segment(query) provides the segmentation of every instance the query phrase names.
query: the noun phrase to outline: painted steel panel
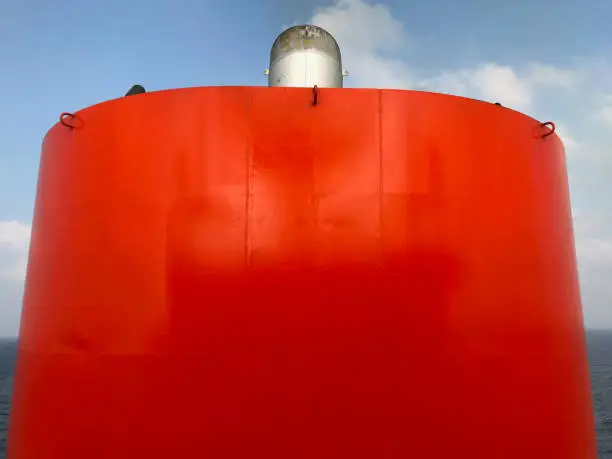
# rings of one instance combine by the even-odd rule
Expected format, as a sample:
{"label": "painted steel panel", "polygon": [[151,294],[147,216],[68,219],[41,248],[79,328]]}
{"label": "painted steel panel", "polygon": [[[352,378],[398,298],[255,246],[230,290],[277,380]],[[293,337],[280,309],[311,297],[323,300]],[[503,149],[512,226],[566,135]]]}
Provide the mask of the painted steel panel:
{"label": "painted steel panel", "polygon": [[236,458],[507,458],[596,459],[595,436],[563,145],[535,120],[514,111],[480,101],[423,92],[324,88],[315,107],[310,88],[210,87],[153,92],[107,102],[78,111],[75,129],[56,124],[44,139],[28,269],[8,445],[9,459],[179,457]]}

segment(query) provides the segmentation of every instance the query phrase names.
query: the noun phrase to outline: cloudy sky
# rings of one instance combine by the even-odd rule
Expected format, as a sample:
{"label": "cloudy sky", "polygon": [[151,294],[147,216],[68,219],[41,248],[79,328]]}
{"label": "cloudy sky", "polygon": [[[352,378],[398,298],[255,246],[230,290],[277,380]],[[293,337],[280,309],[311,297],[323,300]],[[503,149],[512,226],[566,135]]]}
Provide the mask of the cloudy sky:
{"label": "cloudy sky", "polygon": [[351,73],[346,86],[432,90],[499,102],[541,120],[553,120],[566,146],[586,325],[595,328],[612,328],[612,182],[607,179],[612,167],[612,89],[612,43],[609,32],[612,21],[612,3],[608,0],[516,0],[512,1],[462,0],[395,1],[343,0],[333,2],[270,0],[225,0],[221,3],[202,0],[97,1],[89,0],[0,0],[0,337],[17,334],[41,139],[62,111],[73,111],[98,102],[120,96],[134,83],[141,83],[149,90],[202,85],[266,85],[264,74],[271,42],[284,26],[307,22],[323,26],[335,35],[343,50],[345,66]]}

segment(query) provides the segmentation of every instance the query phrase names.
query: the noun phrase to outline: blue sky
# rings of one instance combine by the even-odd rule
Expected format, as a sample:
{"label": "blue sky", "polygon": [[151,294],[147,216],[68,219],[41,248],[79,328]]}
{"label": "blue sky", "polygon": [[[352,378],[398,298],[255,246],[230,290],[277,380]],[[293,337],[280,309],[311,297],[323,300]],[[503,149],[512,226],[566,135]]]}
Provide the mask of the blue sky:
{"label": "blue sky", "polygon": [[[330,4],[311,1],[289,2],[282,0],[247,1],[229,0],[221,2],[165,0],[139,1],[91,1],[1,0],[0,5],[0,149],[0,220],[29,220],[31,215],[41,138],[61,112],[74,110],[121,95],[134,83],[139,82],[151,89],[207,85],[266,85],[263,74],[271,42],[283,25],[310,20],[316,8]],[[496,61],[511,65],[527,61],[544,59],[551,64],[568,64],[574,57],[610,55],[612,41],[606,31],[612,17],[612,2],[590,0],[588,8],[575,1],[524,0],[508,2],[435,0],[424,2],[385,1],[394,16],[403,24],[410,39],[404,49],[396,50],[393,55],[415,64],[428,73],[461,67],[471,67],[482,61]]]}
{"label": "blue sky", "polygon": [[593,0],[583,3],[573,0],[520,0],[508,1],[470,0],[386,1],[378,3],[360,0],[286,2],[275,0],[209,2],[204,0],[98,1],[0,0],[0,335],[16,333],[27,239],[33,207],[41,139],[62,113],[123,95],[133,83],[143,84],[148,90],[207,85],[266,85],[265,70],[271,43],[284,26],[312,21],[329,29],[340,42],[349,72],[348,86],[420,88],[496,100],[540,118],[559,122],[559,133],[567,146],[587,325],[612,327],[612,313],[606,299],[608,278],[612,273],[612,208],[606,195],[612,164],[607,146],[612,139],[612,1]]}

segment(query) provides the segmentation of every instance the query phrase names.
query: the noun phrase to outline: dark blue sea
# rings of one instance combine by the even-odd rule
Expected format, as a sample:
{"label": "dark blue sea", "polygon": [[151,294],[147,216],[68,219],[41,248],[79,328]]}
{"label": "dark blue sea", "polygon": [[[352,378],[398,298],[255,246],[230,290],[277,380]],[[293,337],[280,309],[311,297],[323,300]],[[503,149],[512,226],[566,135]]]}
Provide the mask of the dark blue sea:
{"label": "dark blue sea", "polygon": [[[591,379],[596,418],[596,426],[598,441],[599,459],[612,459],[612,331],[590,331],[587,336],[588,342]],[[16,348],[16,341],[0,340],[0,459],[5,459],[6,438],[11,396],[11,391]]]}

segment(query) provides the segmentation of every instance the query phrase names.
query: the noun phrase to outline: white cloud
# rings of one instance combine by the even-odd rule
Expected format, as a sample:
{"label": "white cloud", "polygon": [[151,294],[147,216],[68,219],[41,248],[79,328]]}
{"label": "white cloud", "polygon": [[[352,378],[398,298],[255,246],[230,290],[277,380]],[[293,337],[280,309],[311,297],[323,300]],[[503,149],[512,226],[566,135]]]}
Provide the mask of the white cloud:
{"label": "white cloud", "polygon": [[405,45],[407,41],[401,21],[393,17],[388,7],[381,4],[372,4],[359,0],[339,0],[334,5],[317,9],[310,23],[323,27],[330,32],[342,45],[343,50],[357,51],[368,54],[399,49]]}
{"label": "white cloud", "polygon": [[577,82],[578,77],[574,71],[567,69],[561,69],[553,66],[540,63],[531,63],[528,67],[528,79],[531,84],[542,87],[548,87],[557,89],[570,88],[574,86]]}
{"label": "white cloud", "polygon": [[529,108],[532,96],[531,92],[532,90],[528,82],[520,79],[511,67],[498,65],[494,63],[489,63],[481,66],[471,73],[470,78],[472,78],[474,86],[478,88],[483,97],[488,100],[503,100],[505,105],[520,108]]}
{"label": "white cloud", "polygon": [[463,69],[455,71],[449,71],[421,80],[419,87],[444,93],[459,95],[487,100],[493,102],[499,102],[505,106],[520,110],[529,110],[532,100],[532,88],[527,78],[520,78],[512,67],[491,62],[484,63],[473,69]]}
{"label": "white cloud", "polygon": [[485,62],[474,68],[449,70],[435,75],[417,77],[416,69],[403,60],[392,56],[393,51],[409,49],[412,43],[405,33],[402,22],[394,18],[388,6],[378,3],[369,3],[363,0],[339,0],[333,5],[317,9],[310,22],[324,28],[332,33],[341,46],[344,66],[351,73],[346,86],[361,87],[376,87],[400,89],[424,89],[499,102],[505,106],[519,110],[527,110],[531,108],[534,88],[568,88],[574,84],[577,77],[572,70],[559,68],[541,63],[528,63],[519,73],[511,67],[493,62]]}
{"label": "white cloud", "polygon": [[585,215],[578,210],[573,211],[575,237],[580,243],[577,249],[581,262],[585,265],[585,269],[589,266],[607,266],[612,267],[612,238],[602,237],[605,232],[609,230],[609,225],[603,217],[598,217],[595,215]]}
{"label": "white cloud", "polygon": [[0,247],[11,250],[18,251],[26,250],[28,248],[30,237],[30,226],[26,224],[16,221],[0,221]]}
{"label": "white cloud", "polygon": [[21,301],[26,271],[27,259],[30,237],[30,225],[16,221],[0,221],[0,337],[15,335],[18,329],[21,305]]}
{"label": "white cloud", "polygon": [[605,106],[600,108],[596,113],[596,118],[605,126],[603,127],[612,128],[612,105],[607,105]]}
{"label": "white cloud", "polygon": [[351,86],[367,87],[380,86],[399,89],[412,87],[413,83],[410,70],[406,63],[399,59],[385,57],[384,54],[406,47],[409,43],[403,29],[403,24],[392,16],[390,11],[386,6],[379,4],[369,4],[361,0],[339,0],[335,5],[317,9],[310,22],[326,29],[334,36],[341,46],[344,68],[351,72],[347,84]]}
{"label": "white cloud", "polygon": [[607,59],[602,57],[576,59],[564,68],[541,62],[526,62],[518,67],[496,62],[484,62],[471,68],[449,69],[428,75],[418,71],[418,67],[394,56],[392,52],[412,44],[401,23],[385,5],[360,0],[339,0],[333,5],[318,9],[311,19],[311,23],[324,27],[334,35],[341,46],[345,67],[351,71],[349,86],[429,90],[497,102],[507,107],[523,111],[544,121],[551,117],[557,126],[557,132],[566,149],[573,202],[579,202],[581,213],[575,212],[575,233],[586,326],[612,328],[612,260],[612,200],[606,197],[612,194],[612,150],[607,146],[612,144],[612,67]]}

